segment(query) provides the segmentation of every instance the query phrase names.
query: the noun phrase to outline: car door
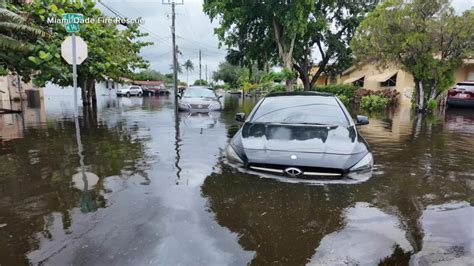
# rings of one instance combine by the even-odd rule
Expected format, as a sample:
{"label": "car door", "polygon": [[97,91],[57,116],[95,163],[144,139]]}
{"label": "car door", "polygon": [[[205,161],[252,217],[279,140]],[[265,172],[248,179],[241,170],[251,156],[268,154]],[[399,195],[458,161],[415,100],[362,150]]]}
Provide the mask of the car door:
{"label": "car door", "polygon": [[131,86],[130,93],[132,95],[138,95],[139,91],[139,88],[135,86],[133,86],[132,88]]}

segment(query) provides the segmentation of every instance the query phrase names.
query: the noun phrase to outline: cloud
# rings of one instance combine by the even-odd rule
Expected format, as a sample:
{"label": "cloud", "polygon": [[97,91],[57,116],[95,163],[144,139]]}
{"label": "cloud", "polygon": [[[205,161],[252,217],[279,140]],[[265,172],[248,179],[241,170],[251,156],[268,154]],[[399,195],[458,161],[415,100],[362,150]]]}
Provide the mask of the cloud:
{"label": "cloud", "polygon": [[[188,75],[191,82],[199,78],[198,64],[199,66],[199,50],[201,50],[202,58],[202,78],[205,78],[205,68],[207,64],[208,73],[217,70],[219,63],[225,60],[226,50],[217,48],[219,43],[217,38],[214,34],[214,28],[218,25],[216,22],[212,23],[207,15],[205,15],[202,9],[202,1],[192,0],[185,0],[183,5],[176,5],[176,42],[182,54],[178,56],[179,63],[183,63],[189,59],[195,64],[195,70]],[[151,62],[151,68],[159,71],[163,73],[171,73],[170,67],[172,60],[171,17],[171,6],[162,4],[162,1],[135,0],[103,0],[102,2],[120,15],[131,18],[143,18],[145,22],[142,26],[141,30],[150,34],[149,36],[143,39],[154,42],[153,46],[145,47],[142,51],[142,56]],[[116,16],[109,10],[99,3],[97,5],[106,15]],[[186,80],[186,72],[180,75],[181,80]]]}

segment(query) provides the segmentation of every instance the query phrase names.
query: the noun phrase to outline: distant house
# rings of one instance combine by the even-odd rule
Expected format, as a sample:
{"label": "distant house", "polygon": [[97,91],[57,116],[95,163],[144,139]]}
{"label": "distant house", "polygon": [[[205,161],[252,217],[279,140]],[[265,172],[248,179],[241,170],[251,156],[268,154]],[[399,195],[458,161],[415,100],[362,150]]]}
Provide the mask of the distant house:
{"label": "distant house", "polygon": [[40,99],[44,97],[42,88],[38,88],[33,86],[32,82],[25,83],[21,81],[21,94],[20,92],[20,88],[18,85],[18,79],[16,75],[9,75],[5,76],[0,76],[0,108],[10,109],[10,101],[20,101],[20,94],[22,99],[28,100],[30,106],[34,108],[39,103]]}
{"label": "distant house", "polygon": [[[323,86],[331,84],[336,82],[337,81],[330,79],[332,78],[324,73],[322,73],[318,78],[315,83],[315,86]],[[310,71],[309,72],[309,79],[311,80],[314,75],[319,69],[319,67],[315,66],[317,67],[312,67]],[[298,78],[297,83],[300,86],[304,86],[300,78],[299,80]],[[284,81],[282,82],[283,86],[285,84]]]}
{"label": "distant house", "polygon": [[165,88],[165,84],[164,81],[141,81],[135,80],[130,82],[132,83],[132,84],[141,86],[143,88]]}
{"label": "distant house", "polygon": [[[363,63],[351,67],[342,73],[338,79],[338,83],[343,84],[353,84],[369,90],[394,89],[401,93],[399,101],[402,104],[406,104],[411,105],[411,100],[415,86],[414,79],[412,75],[395,66],[390,67],[383,69],[379,69],[372,63]],[[456,71],[454,75],[456,82],[467,80],[474,80],[474,59],[465,59],[460,67]]]}

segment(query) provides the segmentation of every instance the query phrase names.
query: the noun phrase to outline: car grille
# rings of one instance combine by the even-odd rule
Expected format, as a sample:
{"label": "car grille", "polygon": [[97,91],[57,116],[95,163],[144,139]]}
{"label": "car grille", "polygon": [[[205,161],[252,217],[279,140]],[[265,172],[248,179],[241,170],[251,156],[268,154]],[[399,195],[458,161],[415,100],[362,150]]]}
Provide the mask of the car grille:
{"label": "car grille", "polygon": [[209,105],[210,104],[190,104],[191,108],[194,109],[208,109]]}
{"label": "car grille", "polygon": [[[252,163],[248,165],[250,169],[262,172],[266,172],[274,174],[295,177],[301,177],[318,179],[323,178],[340,178],[344,175],[344,171],[340,169],[329,168],[315,167],[285,165],[269,164],[260,164]],[[290,174],[295,172],[290,168],[296,169],[301,171],[301,173],[297,175]],[[285,170],[291,170],[287,172]]]}

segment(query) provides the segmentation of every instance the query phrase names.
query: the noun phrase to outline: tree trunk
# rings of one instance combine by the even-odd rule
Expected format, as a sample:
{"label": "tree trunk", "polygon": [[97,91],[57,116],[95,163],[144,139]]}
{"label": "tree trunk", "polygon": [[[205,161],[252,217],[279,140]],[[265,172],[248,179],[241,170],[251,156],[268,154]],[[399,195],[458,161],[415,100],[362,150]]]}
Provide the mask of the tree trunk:
{"label": "tree trunk", "polygon": [[88,104],[87,87],[86,80],[81,78],[78,78],[79,81],[78,84],[81,84],[81,97],[83,106],[89,105]]}
{"label": "tree trunk", "polygon": [[95,79],[91,79],[90,82],[91,94],[91,98],[93,106],[96,106],[97,102],[96,91],[95,83]]}
{"label": "tree trunk", "polygon": [[[272,19],[274,31],[276,43],[278,48],[279,55],[283,62],[283,68],[291,72],[293,69],[293,50],[295,42],[296,36],[296,32],[291,33],[290,44],[285,42],[285,33],[282,25],[276,21],[275,17]],[[285,82],[286,83],[287,91],[293,91],[293,78],[287,78]]]}
{"label": "tree trunk", "polygon": [[423,111],[425,108],[425,101],[424,89],[423,84],[421,80],[418,80],[416,88],[416,109],[419,111]]}

